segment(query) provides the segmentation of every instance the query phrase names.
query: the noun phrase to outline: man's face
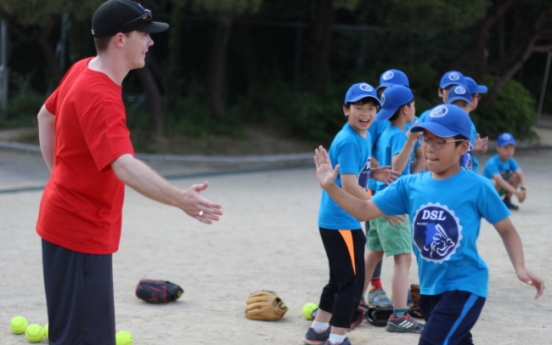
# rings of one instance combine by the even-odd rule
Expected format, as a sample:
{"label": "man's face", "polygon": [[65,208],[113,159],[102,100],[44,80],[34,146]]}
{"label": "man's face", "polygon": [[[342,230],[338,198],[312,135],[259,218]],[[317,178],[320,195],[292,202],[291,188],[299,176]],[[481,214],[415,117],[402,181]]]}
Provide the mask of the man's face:
{"label": "man's face", "polygon": [[144,32],[136,31],[132,31],[127,37],[125,34],[125,45],[124,47],[126,60],[130,69],[134,69],[141,68],[145,66],[145,62],[146,54],[150,46],[154,44],[148,33]]}

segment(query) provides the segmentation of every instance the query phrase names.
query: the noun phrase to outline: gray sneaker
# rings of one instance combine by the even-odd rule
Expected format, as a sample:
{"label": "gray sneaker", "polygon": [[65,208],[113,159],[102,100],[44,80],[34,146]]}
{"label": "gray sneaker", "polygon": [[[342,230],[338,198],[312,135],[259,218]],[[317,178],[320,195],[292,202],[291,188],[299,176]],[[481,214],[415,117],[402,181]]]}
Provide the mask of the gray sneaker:
{"label": "gray sneaker", "polygon": [[347,337],[346,337],[343,342],[342,342],[338,344],[332,344],[328,339],[325,344],[326,345],[351,345],[351,343]]}
{"label": "gray sneaker", "polygon": [[368,294],[368,305],[384,308],[392,307],[393,306],[391,301],[387,296],[384,290],[382,289],[378,289]]}
{"label": "gray sneaker", "polygon": [[386,327],[388,332],[411,333],[419,334],[423,331],[424,325],[419,323],[414,319],[407,313],[402,316],[397,318],[392,314],[389,319]]}
{"label": "gray sneaker", "polygon": [[329,327],[324,331],[320,332],[316,332],[311,326],[306,333],[304,339],[304,343],[310,345],[324,344],[328,341],[330,334],[331,327]]}

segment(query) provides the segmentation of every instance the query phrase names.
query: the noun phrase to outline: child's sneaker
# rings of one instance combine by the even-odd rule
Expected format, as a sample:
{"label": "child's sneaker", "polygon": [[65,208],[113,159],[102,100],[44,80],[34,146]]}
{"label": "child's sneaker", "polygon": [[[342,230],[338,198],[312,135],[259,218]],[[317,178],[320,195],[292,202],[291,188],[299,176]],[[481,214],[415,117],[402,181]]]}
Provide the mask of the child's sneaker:
{"label": "child's sneaker", "polygon": [[413,333],[420,334],[425,326],[419,323],[408,314],[406,312],[403,316],[396,318],[392,314],[390,317],[386,327],[389,332],[409,333]]}
{"label": "child's sneaker", "polygon": [[321,344],[325,344],[328,339],[329,339],[331,327],[329,327],[324,331],[320,332],[316,332],[311,326],[306,333],[305,336],[304,340],[303,340],[305,344],[314,345]]}
{"label": "child's sneaker", "polygon": [[368,294],[368,304],[372,306],[384,308],[392,307],[392,303],[391,301],[387,296],[384,290],[383,289],[380,289],[373,291]]}
{"label": "child's sneaker", "polygon": [[328,339],[325,344],[326,345],[351,345],[351,343],[347,337],[346,337],[343,342],[342,342],[338,344],[335,344],[331,343]]}
{"label": "child's sneaker", "polygon": [[510,198],[504,198],[503,201],[505,205],[508,209],[516,211],[519,210],[519,206],[512,203]]}

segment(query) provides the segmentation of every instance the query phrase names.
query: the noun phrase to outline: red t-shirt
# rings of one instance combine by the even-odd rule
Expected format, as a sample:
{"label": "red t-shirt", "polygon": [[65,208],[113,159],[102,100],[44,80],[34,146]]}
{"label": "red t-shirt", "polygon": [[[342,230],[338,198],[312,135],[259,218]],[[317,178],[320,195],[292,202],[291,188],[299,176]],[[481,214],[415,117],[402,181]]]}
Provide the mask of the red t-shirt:
{"label": "red t-shirt", "polygon": [[55,136],[54,163],[51,175],[42,196],[37,224],[37,233],[45,240],[74,251],[92,254],[110,254],[118,250],[121,232],[123,199],[125,185],[116,176],[109,165],[123,154],[134,154],[127,127],[124,105],[122,101],[122,87],[113,82],[106,74],[91,70],[87,67],[91,57],[74,64],[66,74],[58,87],[47,100],[45,104],[47,110],[55,116]]}

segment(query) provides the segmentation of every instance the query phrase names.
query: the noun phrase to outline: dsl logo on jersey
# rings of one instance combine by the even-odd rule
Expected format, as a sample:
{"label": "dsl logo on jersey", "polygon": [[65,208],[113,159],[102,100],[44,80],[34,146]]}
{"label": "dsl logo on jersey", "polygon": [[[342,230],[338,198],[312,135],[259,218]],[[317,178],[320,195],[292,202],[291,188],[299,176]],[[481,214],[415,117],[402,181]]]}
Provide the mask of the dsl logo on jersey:
{"label": "dsl logo on jersey", "polygon": [[414,233],[413,238],[414,243],[420,251],[421,255],[425,260],[440,263],[449,259],[460,245],[461,236],[461,227],[458,219],[454,214],[454,212],[443,205],[430,203],[420,207],[417,211],[413,223],[413,229]]}

